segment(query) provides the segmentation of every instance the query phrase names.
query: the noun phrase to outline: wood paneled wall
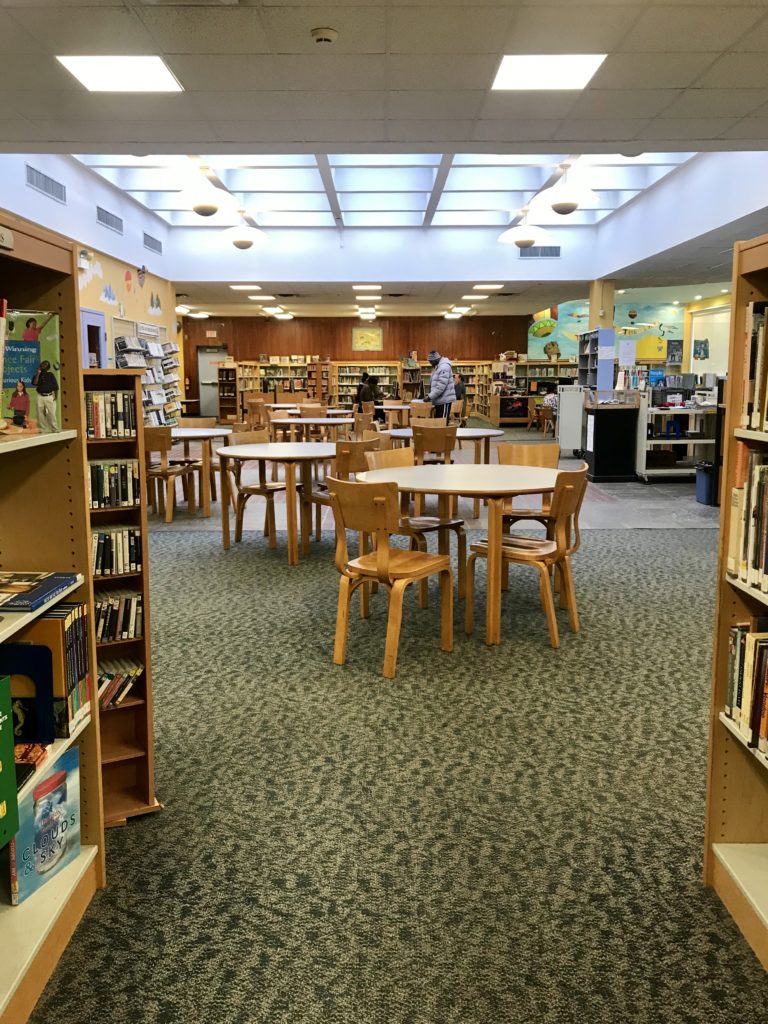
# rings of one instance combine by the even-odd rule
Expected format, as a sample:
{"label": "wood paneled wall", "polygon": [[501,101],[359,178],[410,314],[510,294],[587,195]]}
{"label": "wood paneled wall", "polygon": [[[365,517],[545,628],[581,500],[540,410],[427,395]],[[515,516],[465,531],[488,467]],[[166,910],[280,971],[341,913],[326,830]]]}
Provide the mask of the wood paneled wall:
{"label": "wood paneled wall", "polygon": [[528,316],[508,316],[504,317],[480,317],[451,321],[440,318],[412,317],[379,318],[374,325],[383,328],[383,351],[379,353],[353,353],[351,343],[353,327],[365,326],[353,318],[304,318],[281,322],[257,317],[212,318],[202,321],[184,320],[184,370],[189,382],[186,391],[188,397],[198,397],[197,346],[226,346],[229,356],[236,360],[257,360],[262,352],[270,355],[315,354],[335,360],[353,359],[360,361],[397,360],[415,349],[423,361],[430,350],[435,349],[455,360],[475,360],[490,359],[509,349],[527,353]]}

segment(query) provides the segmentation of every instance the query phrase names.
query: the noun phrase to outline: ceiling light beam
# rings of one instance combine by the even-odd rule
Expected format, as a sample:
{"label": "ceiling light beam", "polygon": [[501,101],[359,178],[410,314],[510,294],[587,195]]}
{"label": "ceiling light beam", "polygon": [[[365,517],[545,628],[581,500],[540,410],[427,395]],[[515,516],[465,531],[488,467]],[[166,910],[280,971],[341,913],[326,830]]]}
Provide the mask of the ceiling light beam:
{"label": "ceiling light beam", "polygon": [[321,178],[336,225],[341,229],[344,225],[342,212],[328,156],[324,154],[319,154],[315,156],[317,162],[318,171]]}
{"label": "ceiling light beam", "polygon": [[433,218],[441,198],[453,161],[454,153],[447,153],[442,155],[441,159],[436,172],[432,190],[429,197],[425,211],[422,226],[426,228],[431,226]]}

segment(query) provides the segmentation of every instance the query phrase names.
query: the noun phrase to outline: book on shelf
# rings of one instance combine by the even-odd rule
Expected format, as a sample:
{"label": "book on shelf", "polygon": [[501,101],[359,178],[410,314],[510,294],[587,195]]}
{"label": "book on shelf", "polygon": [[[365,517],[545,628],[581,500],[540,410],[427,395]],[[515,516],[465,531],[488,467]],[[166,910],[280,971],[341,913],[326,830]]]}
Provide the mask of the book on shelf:
{"label": "book on shelf", "polygon": [[15,771],[17,793],[25,784],[35,773],[35,766],[31,764],[16,761],[14,765]]}
{"label": "book on shelf", "polygon": [[0,572],[0,604],[6,612],[33,612],[78,582],[78,574],[59,572]]}
{"label": "book on shelf", "polygon": [[29,743],[16,743],[14,746],[14,759],[16,763],[30,764],[35,769],[45,762],[50,752],[53,748],[53,744]]}
{"label": "book on shelf", "polygon": [[759,619],[756,630],[752,630],[748,624],[735,625],[729,629],[727,679],[724,714],[732,721],[747,744],[758,749],[762,754],[768,754],[768,632],[758,630],[767,623],[765,619]]}
{"label": "book on shelf", "polygon": [[765,352],[765,315],[767,302],[751,302],[747,304],[744,330],[745,343],[742,388],[741,415],[740,424],[741,428],[764,429],[768,412],[768,356]]}
{"label": "book on shelf", "polygon": [[103,643],[142,638],[143,634],[143,602],[141,593],[127,590],[99,592],[96,596],[94,602],[96,637],[97,643]]}
{"label": "book on shelf", "polygon": [[133,393],[121,391],[103,392],[87,391],[85,395],[86,427],[86,438],[91,439],[131,438],[136,436],[136,418],[135,397]]}
{"label": "book on shelf", "polygon": [[8,848],[10,887],[10,903],[18,906],[39,890],[60,871],[78,856],[80,849],[80,812],[79,749],[74,745],[63,752],[49,768],[41,773],[41,777],[19,804],[19,829]]}
{"label": "book on shelf", "polygon": [[14,743],[10,677],[4,674],[0,679],[0,849],[9,842],[18,829],[18,812],[16,796],[16,781],[14,765]]}
{"label": "book on shelf", "polygon": [[142,553],[141,532],[138,528],[128,527],[114,527],[106,530],[94,530],[91,535],[92,551],[92,574],[96,577],[106,577],[142,571]]}
{"label": "book on shelf", "polygon": [[127,460],[89,460],[88,465],[90,493],[90,505],[91,509],[132,507],[140,504],[140,471],[138,459]]}
{"label": "book on shelf", "polygon": [[[61,429],[60,348],[59,315],[53,312],[30,310],[8,310],[4,320],[5,336],[2,345],[0,392],[2,399],[0,418],[13,417],[15,426],[26,427],[30,418],[48,430]],[[17,391],[17,382],[23,382],[26,401],[22,406],[14,399],[14,408],[10,405]]]}
{"label": "book on shelf", "polygon": [[51,744],[56,737],[56,727],[54,711],[53,679],[53,654],[45,645],[6,643],[0,645],[0,675],[6,675],[10,678],[11,702],[14,742]]}
{"label": "book on shelf", "polygon": [[98,662],[98,690],[100,707],[105,708],[119,706],[131,690],[144,671],[144,665],[132,659],[117,658]]}

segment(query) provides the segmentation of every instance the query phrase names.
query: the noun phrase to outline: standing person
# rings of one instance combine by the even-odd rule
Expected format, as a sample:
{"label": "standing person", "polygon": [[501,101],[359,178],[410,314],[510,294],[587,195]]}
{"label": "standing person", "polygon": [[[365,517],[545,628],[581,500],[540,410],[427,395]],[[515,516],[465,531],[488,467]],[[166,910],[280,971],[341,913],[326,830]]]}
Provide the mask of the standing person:
{"label": "standing person", "polygon": [[431,351],[428,355],[428,360],[433,369],[431,376],[428,400],[434,405],[434,415],[447,421],[450,415],[451,403],[456,400],[456,394],[451,364],[447,357],[441,355],[436,351]]}
{"label": "standing person", "polygon": [[[382,403],[384,395],[379,386],[377,375],[367,375],[367,380],[362,385],[360,392],[360,408],[362,412],[362,403],[367,402]],[[374,410],[374,419],[383,422],[385,418],[382,407]]]}
{"label": "standing person", "polygon": [[56,398],[59,388],[55,375],[51,372],[49,360],[43,360],[40,365],[32,380],[32,384],[37,390],[37,406],[39,427],[43,433],[58,432],[58,428],[56,412]]}
{"label": "standing person", "polygon": [[26,421],[29,415],[30,407],[30,400],[26,390],[26,386],[22,380],[18,380],[15,386],[15,390],[10,400],[9,407],[13,415],[13,422],[14,426],[23,427],[27,426]]}
{"label": "standing person", "polygon": [[463,381],[463,376],[459,373],[454,373],[453,375],[454,387],[456,395],[456,400],[464,401],[466,394],[466,386]]}
{"label": "standing person", "polygon": [[369,378],[369,374],[364,371],[361,376],[360,382],[357,385],[354,403],[354,412],[362,412],[361,401],[361,393],[364,386]]}

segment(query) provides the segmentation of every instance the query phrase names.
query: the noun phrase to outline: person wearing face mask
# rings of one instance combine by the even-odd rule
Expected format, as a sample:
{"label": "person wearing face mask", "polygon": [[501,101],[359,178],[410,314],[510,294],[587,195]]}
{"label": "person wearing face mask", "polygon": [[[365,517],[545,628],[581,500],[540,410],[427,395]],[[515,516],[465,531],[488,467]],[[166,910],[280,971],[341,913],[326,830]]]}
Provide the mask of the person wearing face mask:
{"label": "person wearing face mask", "polygon": [[435,417],[443,418],[447,421],[449,417],[452,402],[456,400],[456,394],[451,363],[448,358],[435,351],[431,351],[428,355],[428,360],[433,369],[431,376],[428,400],[433,404]]}

